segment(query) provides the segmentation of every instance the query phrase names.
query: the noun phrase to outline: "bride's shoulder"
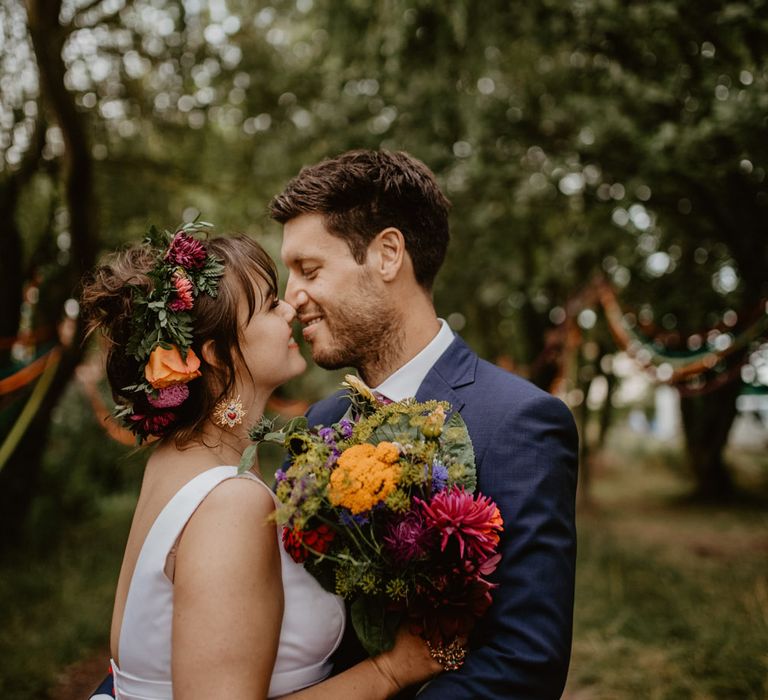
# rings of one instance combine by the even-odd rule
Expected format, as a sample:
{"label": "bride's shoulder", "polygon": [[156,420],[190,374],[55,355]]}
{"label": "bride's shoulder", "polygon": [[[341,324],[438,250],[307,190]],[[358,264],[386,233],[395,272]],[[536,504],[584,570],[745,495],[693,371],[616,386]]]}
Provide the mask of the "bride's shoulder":
{"label": "bride's shoulder", "polygon": [[276,526],[271,516],[275,508],[274,500],[264,485],[248,478],[227,478],[216,485],[202,501],[188,521],[179,541],[177,561],[203,559],[211,566],[223,572],[228,571],[230,575],[249,575],[248,566],[256,566],[261,561],[267,562],[279,557],[277,545]]}
{"label": "bride's shoulder", "polygon": [[234,477],[224,479],[214,487],[200,505],[196,514],[200,514],[214,516],[218,519],[236,519],[263,523],[275,509],[274,499],[267,486],[256,478],[238,477]]}

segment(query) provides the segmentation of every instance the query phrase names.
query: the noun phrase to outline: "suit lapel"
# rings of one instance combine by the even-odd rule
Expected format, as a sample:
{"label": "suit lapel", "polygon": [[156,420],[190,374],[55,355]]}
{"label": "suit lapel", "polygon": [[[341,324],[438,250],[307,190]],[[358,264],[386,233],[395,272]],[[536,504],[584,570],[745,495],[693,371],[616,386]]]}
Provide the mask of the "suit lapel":
{"label": "suit lapel", "polygon": [[464,342],[460,337],[456,336],[451,344],[431,369],[423,381],[416,394],[417,401],[438,400],[448,401],[451,405],[453,411],[460,411],[465,403],[455,391],[457,388],[471,384],[474,380],[478,357]]}

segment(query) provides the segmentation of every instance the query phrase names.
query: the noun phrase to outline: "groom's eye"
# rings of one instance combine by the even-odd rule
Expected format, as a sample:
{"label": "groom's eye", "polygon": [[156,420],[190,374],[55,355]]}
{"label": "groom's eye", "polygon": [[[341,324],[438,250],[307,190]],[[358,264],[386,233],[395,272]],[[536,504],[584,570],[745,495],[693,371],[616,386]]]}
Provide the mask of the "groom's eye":
{"label": "groom's eye", "polygon": [[316,276],[318,268],[314,267],[316,268],[306,268],[302,269],[302,274],[305,278],[310,279]]}

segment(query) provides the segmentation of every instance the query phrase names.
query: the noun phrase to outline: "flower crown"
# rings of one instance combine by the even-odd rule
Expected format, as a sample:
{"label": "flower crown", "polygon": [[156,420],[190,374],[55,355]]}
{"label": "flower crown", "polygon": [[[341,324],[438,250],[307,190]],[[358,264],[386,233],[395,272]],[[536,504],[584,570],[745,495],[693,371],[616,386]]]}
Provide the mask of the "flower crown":
{"label": "flower crown", "polygon": [[158,252],[155,264],[147,274],[151,282],[149,291],[133,288],[131,334],[124,351],[138,362],[139,368],[136,384],[123,387],[123,391],[134,393],[132,403],[117,406],[115,416],[135,434],[139,443],[151,436],[163,436],[178,418],[178,409],[188,398],[190,393],[187,383],[201,376],[199,359],[192,349],[194,317],[191,312],[195,298],[204,293],[215,299],[224,267],[220,259],[207,251],[206,245],[193,236],[206,232],[213,226],[201,220],[181,225],[174,233],[151,226],[143,243]]}

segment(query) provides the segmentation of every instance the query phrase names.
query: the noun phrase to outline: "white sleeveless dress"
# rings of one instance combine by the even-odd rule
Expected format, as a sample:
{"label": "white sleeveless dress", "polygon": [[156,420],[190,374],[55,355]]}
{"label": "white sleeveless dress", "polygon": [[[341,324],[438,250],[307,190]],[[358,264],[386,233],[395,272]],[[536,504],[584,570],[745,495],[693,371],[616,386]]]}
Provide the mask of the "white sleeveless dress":
{"label": "white sleeveless dress", "polygon": [[[169,555],[175,555],[175,544],[188,520],[211,490],[224,480],[237,477],[237,466],[219,466],[203,472],[182,487],[163,509],[152,526],[141,549],[128,591],[119,639],[120,667],[112,660],[116,700],[171,700],[173,696],[171,673],[171,636],[173,609],[173,584],[166,574]],[[331,669],[330,657],[340,643],[345,623],[345,609],[341,599],[325,591],[303,567],[292,560],[279,541],[284,598],[284,610],[276,660],[268,693],[269,697],[283,695],[316,683],[328,676]],[[272,493],[266,484],[249,472],[240,477],[254,479]],[[280,540],[280,528],[275,529]],[[258,620],[249,622],[257,626]]]}

